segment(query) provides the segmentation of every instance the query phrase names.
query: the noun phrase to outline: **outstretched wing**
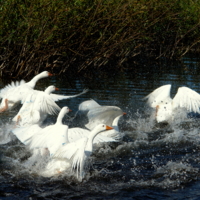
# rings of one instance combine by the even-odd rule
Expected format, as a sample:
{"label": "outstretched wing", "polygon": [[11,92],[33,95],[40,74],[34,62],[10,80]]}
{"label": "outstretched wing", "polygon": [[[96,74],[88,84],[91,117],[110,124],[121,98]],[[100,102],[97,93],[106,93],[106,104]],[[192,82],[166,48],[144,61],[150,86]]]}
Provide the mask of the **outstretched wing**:
{"label": "outstretched wing", "polygon": [[19,86],[25,84],[25,82],[26,81],[22,80],[19,82],[20,81],[12,82],[6,86],[2,89],[0,91],[0,98],[3,98],[11,92],[11,93]]}
{"label": "outstretched wing", "polygon": [[84,89],[83,92],[80,93],[75,95],[69,96],[54,94],[50,94],[51,98],[55,101],[63,100],[64,99],[68,99],[80,96],[80,95],[84,94],[90,90],[88,89]]}
{"label": "outstretched wing", "polygon": [[[82,138],[87,137],[89,136],[91,132],[85,129],[79,128],[72,128],[68,129],[68,139],[70,143],[73,142],[74,142]],[[119,138],[117,137],[113,138],[105,136],[98,134],[94,139],[93,143],[108,142],[117,142]]]}
{"label": "outstretched wing", "polygon": [[174,98],[173,99],[173,105],[172,103],[173,109],[180,107],[182,108],[186,108],[189,112],[193,112],[200,113],[200,95],[198,93],[191,89],[187,87],[179,87],[178,91]]}
{"label": "outstretched wing", "polygon": [[72,170],[75,171],[76,171],[77,177],[78,179],[79,177],[82,181],[84,170],[83,172],[84,166],[84,165],[86,157],[85,153],[85,149],[88,139],[89,138],[82,138],[75,142],[69,143],[68,143],[58,149],[56,153],[55,153],[53,157],[55,158],[59,158],[63,159],[64,158],[69,160],[72,166]]}
{"label": "outstretched wing", "polygon": [[17,136],[16,137],[24,144],[27,145],[31,142],[30,141],[34,134],[37,134],[41,129],[41,127],[37,125],[31,125],[33,126],[25,127],[18,127],[12,130],[13,134]]}
{"label": "outstretched wing", "polygon": [[97,102],[92,99],[90,100],[89,100],[82,102],[79,106],[79,111],[83,112],[87,112],[92,109],[97,107],[101,107]]}
{"label": "outstretched wing", "polygon": [[34,103],[33,110],[37,110],[43,113],[45,113],[51,115],[58,114],[59,110],[60,112],[60,107],[54,102],[50,96],[50,95],[47,94],[43,92],[44,93],[39,93],[41,94],[36,96],[38,97],[36,98]]}
{"label": "outstretched wing", "polygon": [[51,156],[53,156],[56,151],[68,141],[67,135],[68,127],[67,125],[53,124],[55,125],[50,125],[46,127],[33,136],[31,139],[30,146],[29,144],[30,149],[39,148],[48,148],[49,151]]}
{"label": "outstretched wing", "polygon": [[147,103],[150,107],[155,108],[156,108],[156,106],[164,101],[171,99],[170,96],[171,85],[169,84],[167,85],[165,85],[160,87],[156,89],[148,95],[142,99],[146,100],[147,98]]}
{"label": "outstretched wing", "polygon": [[74,142],[82,138],[87,137],[89,136],[90,132],[89,130],[84,129],[77,127],[73,128],[68,129],[68,139],[70,143],[73,142]]}
{"label": "outstretched wing", "polygon": [[90,110],[87,115],[89,121],[88,124],[85,125],[87,128],[91,130],[99,124],[107,124],[108,126],[112,126],[113,121],[117,116],[122,115],[123,115],[123,111],[118,107],[114,106],[100,106],[102,107],[97,107]]}

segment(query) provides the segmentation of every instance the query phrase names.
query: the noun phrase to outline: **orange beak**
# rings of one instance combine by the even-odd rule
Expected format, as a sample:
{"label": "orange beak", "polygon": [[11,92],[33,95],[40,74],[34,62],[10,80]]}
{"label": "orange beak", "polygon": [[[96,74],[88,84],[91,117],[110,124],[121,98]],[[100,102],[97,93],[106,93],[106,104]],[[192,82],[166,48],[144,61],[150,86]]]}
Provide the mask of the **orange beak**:
{"label": "orange beak", "polygon": [[56,92],[57,91],[61,90],[59,88],[55,88]]}
{"label": "orange beak", "polygon": [[73,112],[71,111],[73,110],[69,109],[70,112]]}
{"label": "orange beak", "polygon": [[123,115],[126,115],[128,113],[123,112]]}
{"label": "orange beak", "polygon": [[106,130],[110,130],[114,128],[106,125]]}
{"label": "orange beak", "polygon": [[54,76],[52,73],[48,72],[48,76]]}

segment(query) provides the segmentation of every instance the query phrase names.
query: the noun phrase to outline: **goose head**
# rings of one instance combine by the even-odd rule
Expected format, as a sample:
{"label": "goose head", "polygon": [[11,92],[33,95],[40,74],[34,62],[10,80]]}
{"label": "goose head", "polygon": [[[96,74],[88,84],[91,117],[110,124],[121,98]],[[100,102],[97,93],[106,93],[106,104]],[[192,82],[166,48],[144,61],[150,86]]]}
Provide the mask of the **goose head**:
{"label": "goose head", "polygon": [[93,138],[99,133],[103,131],[110,130],[114,128],[112,127],[111,127],[105,124],[100,124],[96,126],[92,131],[91,138]]}
{"label": "goose head", "polygon": [[57,118],[57,122],[55,123],[60,124],[62,124],[62,119],[64,118],[65,114],[70,113],[68,112],[73,111],[66,106],[62,108]]}
{"label": "goose head", "polygon": [[59,90],[60,89],[56,87],[52,85],[50,86],[45,89],[45,93],[49,94],[55,91]]}

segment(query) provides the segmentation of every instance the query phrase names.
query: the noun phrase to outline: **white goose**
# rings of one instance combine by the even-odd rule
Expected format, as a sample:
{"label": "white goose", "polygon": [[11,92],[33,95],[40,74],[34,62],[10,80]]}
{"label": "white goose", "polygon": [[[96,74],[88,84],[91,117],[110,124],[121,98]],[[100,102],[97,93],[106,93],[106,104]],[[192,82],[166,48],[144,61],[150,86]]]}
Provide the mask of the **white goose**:
{"label": "white goose", "polygon": [[28,144],[30,149],[41,148],[46,148],[49,150],[51,157],[58,149],[59,148],[66,143],[68,143],[67,130],[68,132],[68,126],[63,124],[62,121],[63,118],[65,114],[66,114],[71,110],[67,107],[63,107],[58,115],[56,123],[54,125],[50,125],[42,129],[37,133],[32,136],[34,137],[31,137],[30,142],[26,143]]}
{"label": "white goose", "polygon": [[187,87],[179,87],[177,92],[173,99],[170,96],[171,85],[170,84],[159,87],[143,99],[147,99],[147,102],[149,106],[156,109],[156,119],[158,123],[161,122],[168,122],[173,119],[173,118],[176,113],[176,109],[179,108],[183,108],[187,110],[187,112],[191,112],[200,113],[200,96],[198,93],[191,89]]}
{"label": "white goose", "polygon": [[90,130],[91,130],[99,124],[106,124],[115,128],[109,131],[101,132],[100,135],[113,138],[114,139],[121,139],[123,136],[123,134],[119,132],[119,130],[118,123],[121,117],[126,114],[126,113],[122,111],[119,107],[115,106],[102,106],[97,103],[93,100],[83,101],[79,106],[79,110],[82,111],[87,112],[88,123],[84,126],[87,128]]}
{"label": "white goose", "polygon": [[86,137],[80,139],[74,142],[68,143],[67,143],[59,148],[53,156],[52,160],[48,164],[44,172],[45,176],[51,176],[60,173],[70,167],[72,171],[76,171],[77,178],[78,178],[81,182],[84,176],[84,168],[86,160],[87,160],[92,153],[93,149],[93,141],[96,136],[102,131],[113,129],[113,128],[108,126],[104,124],[99,124],[98,126],[94,128],[92,132]]}
{"label": "white goose", "polygon": [[44,91],[34,90],[28,95],[24,101],[22,106],[17,114],[13,119],[12,121],[16,121],[18,125],[23,126],[28,126],[39,123],[40,124],[44,121],[47,115],[47,114],[52,115],[56,114],[60,111],[60,107],[56,104],[50,95],[53,91],[60,90],[54,86],[50,86]]}
{"label": "white goose", "polygon": [[13,121],[21,122],[17,125],[24,126],[28,126],[33,124],[40,123],[41,124],[45,119],[48,114],[51,115],[57,114],[60,110],[60,107],[54,102],[60,100],[72,98],[76,97],[85,93],[89,90],[88,89],[84,89],[81,93],[75,95],[69,96],[61,95],[57,94],[53,94],[51,93],[59,89],[54,86],[49,86],[45,91],[33,90],[26,98],[22,100],[23,105],[16,116],[13,119]]}
{"label": "white goose", "polygon": [[[1,88],[0,94],[0,98],[2,98],[2,103],[1,101],[0,109],[4,109],[2,110],[4,111],[12,109],[21,102],[21,100],[27,96],[34,88],[38,80],[50,76],[52,76],[52,74],[46,71],[43,71],[43,72],[35,76],[31,81],[27,82],[27,83],[23,80],[19,82],[13,82],[10,84],[9,84],[2,89]],[[5,99],[9,100],[8,101],[8,105],[6,109]]]}

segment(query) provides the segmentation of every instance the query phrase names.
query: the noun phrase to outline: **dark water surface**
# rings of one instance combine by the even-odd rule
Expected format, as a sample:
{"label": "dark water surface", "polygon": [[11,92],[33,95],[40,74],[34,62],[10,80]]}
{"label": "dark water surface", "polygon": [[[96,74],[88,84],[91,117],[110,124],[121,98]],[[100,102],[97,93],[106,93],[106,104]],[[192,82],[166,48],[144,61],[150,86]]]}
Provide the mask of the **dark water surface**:
{"label": "dark water surface", "polygon": [[[200,93],[200,62],[197,58],[185,57],[180,63],[165,64],[152,66],[147,64],[132,71],[123,72],[115,71],[93,78],[91,78],[89,74],[84,77],[73,77],[69,74],[50,78],[39,81],[36,88],[42,90],[48,86],[53,84],[60,88],[59,93],[72,95],[80,92],[85,88],[91,89],[88,93],[73,99],[60,101],[58,104],[62,107],[66,105],[74,111],[64,120],[70,127],[79,126],[82,122],[72,118],[78,109],[78,105],[82,102],[89,99],[93,99],[102,105],[112,105],[119,106],[127,115],[122,118],[119,123],[120,129],[125,135],[123,141],[112,144],[104,144],[96,146],[90,160],[90,164],[87,170],[85,179],[81,183],[68,174],[63,174],[59,176],[50,178],[45,178],[38,175],[38,171],[41,171],[40,165],[28,167],[24,164],[30,155],[28,151],[19,141],[11,139],[10,131],[12,127],[11,120],[17,111],[17,109],[8,113],[1,114],[0,127],[0,199],[116,199],[167,199],[171,200],[176,199],[200,199],[200,130],[199,132],[200,119],[187,119],[183,122],[177,119],[173,124],[163,125],[158,125],[150,116],[149,110],[141,99],[159,86],[166,84],[172,84],[172,97],[176,92],[177,88],[184,85],[191,88]],[[45,126],[55,121],[56,117],[51,117],[46,120]],[[5,82],[1,81],[0,86],[4,87]]]}

